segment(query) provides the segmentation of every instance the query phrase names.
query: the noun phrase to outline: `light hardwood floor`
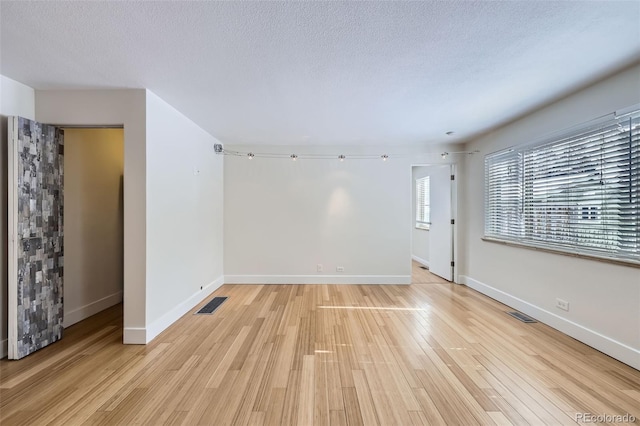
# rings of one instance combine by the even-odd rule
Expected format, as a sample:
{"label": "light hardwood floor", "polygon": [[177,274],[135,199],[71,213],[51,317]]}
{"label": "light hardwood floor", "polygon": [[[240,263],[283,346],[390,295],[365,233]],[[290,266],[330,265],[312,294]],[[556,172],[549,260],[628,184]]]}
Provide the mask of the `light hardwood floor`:
{"label": "light hardwood floor", "polygon": [[66,330],[63,340],[20,361],[0,360],[0,425],[151,424],[354,425],[367,424],[402,425],[575,424],[576,413],[632,415],[640,419],[640,372],[539,323],[526,325],[503,313],[507,307],[464,286],[450,284],[420,269],[412,286],[342,285],[225,285],[214,293],[230,297],[214,315],[186,315],[147,346],[122,345],[121,306],[114,307]]}
{"label": "light hardwood floor", "polygon": [[412,261],[412,284],[447,284],[448,282],[442,278],[430,273],[428,269],[425,270],[423,265],[415,261]]}

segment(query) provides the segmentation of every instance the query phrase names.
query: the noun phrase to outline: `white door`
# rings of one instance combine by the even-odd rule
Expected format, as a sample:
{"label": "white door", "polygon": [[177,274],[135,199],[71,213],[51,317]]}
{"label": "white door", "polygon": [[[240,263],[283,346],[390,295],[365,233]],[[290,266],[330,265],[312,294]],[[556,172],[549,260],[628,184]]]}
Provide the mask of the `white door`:
{"label": "white door", "polygon": [[449,281],[453,281],[453,225],[451,224],[452,216],[452,201],[451,197],[452,189],[452,183],[451,178],[452,172],[450,164],[443,166],[433,166],[430,176],[430,206],[431,222],[429,234],[429,268],[431,272]]}

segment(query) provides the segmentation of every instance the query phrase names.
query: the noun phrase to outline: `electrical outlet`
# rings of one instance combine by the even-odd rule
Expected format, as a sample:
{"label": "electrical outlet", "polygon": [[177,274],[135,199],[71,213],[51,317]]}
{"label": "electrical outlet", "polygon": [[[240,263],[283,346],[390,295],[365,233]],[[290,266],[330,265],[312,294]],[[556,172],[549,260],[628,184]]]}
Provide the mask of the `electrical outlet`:
{"label": "electrical outlet", "polygon": [[337,266],[336,268],[336,272],[344,272],[344,267],[342,266]]}
{"label": "electrical outlet", "polygon": [[569,302],[558,298],[556,300],[556,307],[563,310],[568,311],[569,311]]}
{"label": "electrical outlet", "polygon": [[317,264],[317,272],[323,272],[323,265],[321,264]]}

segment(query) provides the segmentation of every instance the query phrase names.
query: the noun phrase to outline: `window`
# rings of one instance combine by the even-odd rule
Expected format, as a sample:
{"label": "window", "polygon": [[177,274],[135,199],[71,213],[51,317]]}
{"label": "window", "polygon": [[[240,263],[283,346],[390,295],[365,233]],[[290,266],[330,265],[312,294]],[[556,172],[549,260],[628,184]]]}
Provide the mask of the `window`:
{"label": "window", "polygon": [[428,176],[416,180],[416,228],[425,229],[429,229],[430,221],[430,178]]}
{"label": "window", "polygon": [[601,121],[596,125],[585,126],[568,136],[538,145],[507,150],[487,155],[485,159],[485,236],[492,238],[561,251],[635,262],[640,261],[640,233],[639,226],[640,198],[640,109],[626,115]]}

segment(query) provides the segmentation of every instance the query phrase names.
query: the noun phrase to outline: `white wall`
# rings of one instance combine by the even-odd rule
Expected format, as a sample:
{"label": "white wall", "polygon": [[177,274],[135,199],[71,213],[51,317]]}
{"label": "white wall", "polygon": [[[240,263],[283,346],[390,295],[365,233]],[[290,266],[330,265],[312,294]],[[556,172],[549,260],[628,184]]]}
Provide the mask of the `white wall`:
{"label": "white wall", "polygon": [[422,264],[428,267],[429,265],[429,231],[424,229],[416,228],[415,225],[416,199],[415,183],[417,179],[429,176],[429,166],[414,166],[412,169],[412,212],[411,216],[412,238],[412,258]]}
{"label": "white wall", "polygon": [[124,135],[123,129],[111,128],[94,129],[66,128],[64,132],[65,149],[64,154],[65,193],[64,206],[64,248],[65,254],[64,277],[64,326],[67,327],[122,301],[123,279],[123,209]]}
{"label": "white wall", "polygon": [[[228,149],[259,152],[336,155],[340,153],[347,155],[346,161],[300,159],[295,162],[288,159],[249,158],[225,156],[225,181],[224,200],[225,222],[225,283],[410,283],[411,235],[411,162],[439,162],[441,147],[430,147],[431,154],[405,151],[402,158],[390,158],[386,163],[378,159],[366,160],[349,159],[349,154],[382,155],[383,148],[295,146],[224,146]],[[317,264],[323,264],[323,272],[317,272]],[[337,266],[343,267],[345,272],[337,272]],[[397,148],[388,154],[400,153]]]}
{"label": "white wall", "polygon": [[[33,120],[35,115],[35,92],[32,88],[16,81],[0,75],[0,105],[1,115],[6,116],[19,116]],[[7,136],[4,132],[2,137],[6,139]]]}
{"label": "white wall", "polygon": [[146,249],[147,245],[146,226],[146,102],[147,90],[135,90],[66,90],[36,91],[35,98],[36,120],[46,123],[61,125],[86,125],[90,126],[111,125],[124,126],[124,297],[124,343],[146,343],[146,315],[145,311],[146,289]]}
{"label": "white wall", "polygon": [[146,110],[147,148],[146,160],[147,170],[147,287],[146,316],[148,341],[167,327],[223,283],[223,156],[214,154],[214,145],[218,141],[153,93],[147,92]]}
{"label": "white wall", "polygon": [[61,125],[124,125],[124,343],[147,343],[199,301],[222,282],[222,156],[214,157],[213,145],[216,140],[148,90],[65,90],[59,91],[36,91],[36,120]]}
{"label": "white wall", "polygon": [[[480,149],[482,154],[468,157],[464,168],[460,214],[461,233],[464,234],[461,271],[467,284],[568,334],[636,368],[640,368],[640,269],[502,245],[483,241],[484,155],[508,147],[533,141],[547,135],[640,102],[640,66],[637,65],[493,132],[469,144],[467,149]],[[556,297],[570,302],[570,311],[566,312],[555,308]]]}
{"label": "white wall", "polygon": [[8,197],[7,190],[8,186],[7,165],[7,116],[20,116],[33,120],[35,116],[35,93],[32,88],[1,75],[0,76],[0,160],[1,198],[0,229],[0,257],[1,261],[0,272],[0,358],[7,356],[7,334],[8,326],[7,291],[8,287],[7,278],[7,244],[7,203]]}

